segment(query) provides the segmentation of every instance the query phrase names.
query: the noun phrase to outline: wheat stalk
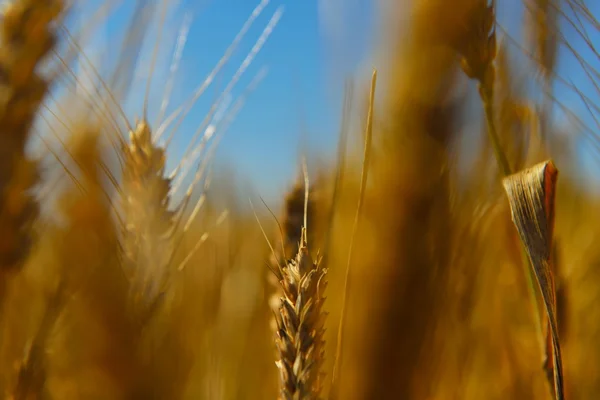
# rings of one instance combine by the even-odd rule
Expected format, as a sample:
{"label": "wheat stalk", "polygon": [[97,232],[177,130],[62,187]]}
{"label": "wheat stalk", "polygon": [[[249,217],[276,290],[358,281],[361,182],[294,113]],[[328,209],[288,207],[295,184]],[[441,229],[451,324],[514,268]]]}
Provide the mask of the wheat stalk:
{"label": "wheat stalk", "polygon": [[10,397],[11,400],[25,400],[33,398],[36,399],[44,398],[48,395],[46,385],[47,378],[46,347],[49,336],[57,321],[59,316],[63,309],[66,298],[64,289],[64,281],[61,281],[55,291],[50,297],[44,314],[41,322],[29,346],[26,350],[26,355],[19,366],[16,385]]}
{"label": "wheat stalk", "polygon": [[347,306],[347,301],[350,285],[350,270],[356,237],[362,209],[364,202],[366,187],[368,180],[372,138],[374,113],[375,92],[377,77],[377,70],[374,69],[372,74],[369,99],[369,108],[365,133],[365,139],[361,177],[360,192],[355,216],[353,222],[345,274],[343,295],[342,300],[342,315],[339,322],[335,360],[332,376],[332,387],[330,397],[334,399],[338,398],[339,385],[338,374],[342,364],[343,346],[343,336],[345,319],[348,311]]}
{"label": "wheat stalk", "polygon": [[[468,27],[468,42],[460,51],[462,56],[461,63],[462,69],[468,77],[477,81],[480,97],[483,104],[489,137],[492,144],[499,169],[504,177],[511,175],[512,170],[500,141],[496,128],[494,108],[494,97],[496,70],[494,63],[497,49],[495,27],[495,0],[490,3],[486,0],[480,0],[472,12]],[[541,315],[538,305],[537,294],[534,283],[533,272],[529,266],[527,256],[522,254],[524,273],[526,278],[530,303],[533,311],[537,334],[543,349],[543,331],[540,319]]]}
{"label": "wheat stalk", "polygon": [[532,130],[531,125],[533,111],[532,106],[524,97],[520,89],[523,85],[512,64],[509,49],[505,43],[501,43],[498,47],[498,51],[496,59],[496,99],[497,103],[496,114],[503,147],[509,161],[516,171],[524,167],[530,147]]}

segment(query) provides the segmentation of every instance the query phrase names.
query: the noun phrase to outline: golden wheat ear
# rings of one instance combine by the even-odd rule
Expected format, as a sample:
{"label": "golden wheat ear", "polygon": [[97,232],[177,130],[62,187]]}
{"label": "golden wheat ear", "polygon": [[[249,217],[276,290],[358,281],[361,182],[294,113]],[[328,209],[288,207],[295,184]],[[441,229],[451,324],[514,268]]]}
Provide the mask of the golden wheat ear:
{"label": "golden wheat ear", "polygon": [[164,150],[153,144],[151,131],[146,121],[142,119],[130,133],[130,144],[123,149],[124,163],[121,192],[121,205],[124,221],[122,234],[123,264],[131,280],[133,314],[141,319],[137,322],[147,321],[155,310],[158,300],[164,291],[168,276],[167,268],[173,256],[173,237],[174,215],[169,209],[171,181],[164,177],[165,164],[166,160]]}
{"label": "golden wheat ear", "polygon": [[279,398],[283,400],[292,399],[306,400],[319,399],[322,390],[323,380],[321,370],[324,359],[324,323],[326,315],[323,309],[327,270],[323,266],[320,258],[314,260],[310,255],[307,238],[308,178],[304,164],[305,185],[304,198],[304,221],[300,235],[299,248],[296,255],[280,268],[282,293],[276,314],[277,328],[275,340],[278,358],[276,364],[279,370]]}
{"label": "golden wheat ear", "polygon": [[[271,254],[267,263],[269,270],[267,281],[269,285],[269,305],[274,314],[270,324],[276,333],[278,329],[277,313],[280,307],[281,290],[280,283],[282,279],[280,272],[289,255],[297,254],[298,244],[302,242],[302,234],[304,227],[304,205],[305,191],[303,181],[299,178],[294,185],[285,195],[282,219],[282,224],[265,201],[261,198],[263,204],[267,209],[277,224],[279,237],[279,245],[277,249],[271,245],[272,249]],[[306,219],[311,224],[313,214],[314,204],[309,195]]]}
{"label": "golden wheat ear", "polygon": [[282,271],[283,277],[281,283],[283,291],[277,316],[278,322],[278,328],[276,336],[276,344],[279,358],[276,364],[280,372],[280,395],[282,399],[318,399],[320,394],[322,383],[321,368],[324,357],[324,324],[325,314],[323,310],[326,269],[322,268],[319,260],[313,260],[310,256],[306,239],[306,231],[303,227],[301,244],[297,255],[284,266]]}
{"label": "golden wheat ear", "polygon": [[539,133],[545,147],[546,146],[549,132],[548,120],[552,111],[553,95],[553,90],[552,85],[557,62],[560,45],[559,40],[560,25],[559,16],[561,12],[561,1],[543,0],[532,0],[523,3],[528,10],[526,22],[526,28],[529,32],[536,58],[536,62],[541,78],[541,83],[544,93],[540,111],[543,115],[540,121]]}
{"label": "golden wheat ear", "polygon": [[494,65],[497,49],[495,22],[496,13],[495,8],[496,1],[480,0],[473,8],[467,22],[465,41],[459,45],[459,51],[461,58],[461,66],[463,71],[468,77],[477,81],[480,97],[483,104],[488,130],[488,134],[494,150],[496,160],[501,173],[506,176],[511,173],[511,167],[501,146],[494,118],[494,96],[496,69]]}
{"label": "golden wheat ear", "polygon": [[553,353],[548,355],[552,363],[551,369],[554,377],[554,388],[556,400],[564,400],[564,391],[561,352],[558,334],[557,311],[555,280],[552,267],[552,255],[554,220],[554,206],[558,171],[552,161],[547,161],[508,177],[502,181],[509,200],[513,220],[531,263],[545,307],[549,331],[549,341]]}
{"label": "golden wheat ear", "polygon": [[0,31],[0,43],[2,47],[0,58],[0,69],[2,77],[1,88],[3,93],[0,100],[0,268],[3,272],[19,268],[29,252],[31,244],[31,226],[37,215],[37,205],[29,191],[38,180],[37,165],[26,158],[25,148],[29,140],[33,121],[47,91],[49,84],[36,70],[57,41],[53,22],[63,13],[63,5],[61,1],[52,1],[42,2],[31,0],[9,2],[3,9]]}

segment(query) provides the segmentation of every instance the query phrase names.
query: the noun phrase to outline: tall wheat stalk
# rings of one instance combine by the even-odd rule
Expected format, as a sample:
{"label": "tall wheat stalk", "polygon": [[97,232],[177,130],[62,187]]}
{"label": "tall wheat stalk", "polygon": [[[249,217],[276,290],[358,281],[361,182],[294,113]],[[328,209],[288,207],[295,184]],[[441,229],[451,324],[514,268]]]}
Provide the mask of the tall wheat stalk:
{"label": "tall wheat stalk", "polygon": [[361,216],[368,179],[372,141],[374,112],[375,92],[377,77],[377,72],[375,69],[372,74],[369,99],[369,106],[365,131],[365,138],[363,158],[363,163],[361,175],[361,182],[356,212],[353,223],[345,275],[344,280],[344,288],[342,300],[342,314],[339,321],[335,359],[332,375],[332,384],[330,398],[335,400],[339,395],[339,371],[343,361],[344,332],[346,315],[348,311],[347,306],[347,299],[350,289],[350,270],[354,248],[354,244]]}
{"label": "tall wheat stalk", "polygon": [[[477,81],[479,93],[484,109],[488,134],[493,147],[496,160],[499,170],[505,178],[511,175],[513,171],[501,143],[495,120],[494,94],[495,90],[496,70],[494,63],[497,51],[495,21],[495,10],[496,4],[495,0],[480,0],[474,8],[469,20],[468,31],[468,40],[465,46],[459,49],[462,56],[461,61],[462,69],[468,77]],[[533,311],[533,317],[537,335],[543,348],[544,335],[541,320],[542,316],[538,304],[538,293],[535,288],[535,273],[530,266],[527,255],[523,253],[521,262],[527,282],[530,304]]]}

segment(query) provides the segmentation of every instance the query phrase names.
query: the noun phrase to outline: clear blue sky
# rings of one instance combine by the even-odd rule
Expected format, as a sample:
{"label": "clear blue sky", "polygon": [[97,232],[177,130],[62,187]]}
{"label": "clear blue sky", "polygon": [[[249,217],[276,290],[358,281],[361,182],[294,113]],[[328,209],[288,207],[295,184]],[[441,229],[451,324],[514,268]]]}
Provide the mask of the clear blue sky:
{"label": "clear blue sky", "polygon": [[[294,179],[299,159],[299,147],[306,137],[312,154],[330,154],[335,151],[342,99],[344,79],[368,61],[372,40],[374,10],[370,0],[329,0],[323,1],[271,0],[254,23],[231,58],[185,120],[170,148],[171,160],[178,160],[197,127],[201,124],[211,105],[228,83],[278,8],[284,6],[283,15],[270,37],[231,93],[234,101],[264,66],[268,67],[268,74],[251,94],[220,142],[217,155],[220,161],[231,163],[242,180],[250,181],[261,195],[268,198],[275,196]],[[188,0],[170,3],[160,47],[150,98],[150,115],[156,115],[162,100],[178,32],[188,13],[193,18],[173,91],[170,111],[190,97],[217,63],[260,0]],[[99,55],[108,48],[112,61],[100,56],[92,61],[102,64],[116,61],[117,48],[112,45],[111,38],[122,38],[135,6],[133,0],[118,10],[91,40],[87,48],[96,49]],[[133,81],[131,94],[126,103],[126,110],[130,116],[141,115],[147,71],[142,66]],[[158,22],[156,18],[152,23],[141,57],[140,65],[150,65]],[[86,5],[86,10],[95,10],[100,0],[93,0],[94,4]]]}
{"label": "clear blue sky", "polygon": [[[299,146],[305,133],[312,153],[333,154],[337,138],[344,80],[350,73],[368,75],[375,41],[373,34],[377,33],[374,0],[271,0],[249,31],[230,60],[185,120],[170,148],[171,160],[179,159],[189,139],[208,111],[212,103],[227,84],[278,7],[285,6],[282,18],[263,48],[232,91],[233,100],[239,95],[262,67],[267,66],[269,73],[249,98],[219,144],[218,159],[231,163],[241,178],[252,183],[259,193],[268,198],[276,196],[294,177],[297,167]],[[181,0],[170,2],[150,97],[150,115],[156,115],[163,97],[178,32],[187,13],[192,16],[192,22],[172,96],[169,112],[186,100],[216,64],[260,0]],[[116,60],[117,48],[113,45],[114,39],[122,37],[132,13],[134,1],[129,1],[99,29],[87,47],[99,54],[108,49],[110,57],[89,55],[98,65]],[[125,104],[130,116],[141,115],[147,71],[142,67],[133,78],[131,94]],[[519,38],[523,37],[519,30],[524,21],[513,17],[522,0],[507,0],[499,3],[499,19]],[[564,77],[571,79],[595,99],[599,98],[570,56],[562,60],[559,71]],[[587,115],[577,95],[558,86],[556,94],[594,128],[593,118]],[[149,66],[159,21],[153,20],[141,57],[141,65]],[[598,62],[580,43],[575,44],[598,68]],[[97,9],[102,0],[92,0],[84,6],[89,10]],[[600,13],[600,3],[592,11]],[[598,31],[592,35],[598,39]]]}

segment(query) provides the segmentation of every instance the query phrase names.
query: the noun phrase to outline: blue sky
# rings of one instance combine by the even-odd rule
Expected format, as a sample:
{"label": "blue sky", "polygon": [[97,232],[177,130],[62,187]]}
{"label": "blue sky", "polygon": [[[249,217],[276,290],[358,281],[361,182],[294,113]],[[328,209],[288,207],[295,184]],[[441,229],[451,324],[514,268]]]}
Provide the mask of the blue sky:
{"label": "blue sky", "polygon": [[[169,147],[172,161],[180,159],[188,142],[236,71],[274,14],[282,7],[282,17],[265,44],[224,101],[230,104],[238,98],[257,74],[267,68],[267,74],[252,92],[220,141],[216,156],[220,161],[230,164],[243,181],[251,182],[256,191],[266,198],[273,198],[288,186],[297,172],[300,146],[307,141],[310,154],[324,156],[334,153],[337,139],[344,79],[367,61],[372,42],[374,10],[369,0],[348,0],[304,1],[270,0],[226,64],[185,119]],[[209,74],[260,1],[256,0],[188,0],[169,3],[150,95],[149,115],[157,115],[162,101],[178,34],[185,21],[192,18],[167,114],[186,101]],[[89,41],[88,54],[95,64],[106,64],[106,70],[116,61],[117,49],[111,42],[123,36],[134,8],[133,1],[120,7]],[[128,115],[141,115],[148,69],[151,62],[159,20],[155,19],[150,24],[149,33],[140,57],[142,67],[136,72],[125,108]],[[85,10],[95,10],[98,6],[90,4]],[[110,57],[103,56],[108,50]]]}
{"label": "blue sky", "polygon": [[[224,100],[230,104],[236,100],[258,73],[267,67],[269,72],[249,97],[220,142],[217,153],[218,160],[231,164],[241,180],[251,183],[262,196],[275,199],[294,177],[297,170],[300,146],[306,139],[311,154],[330,155],[335,151],[344,81],[351,73],[356,77],[369,77],[377,29],[376,2],[368,0],[270,0],[226,64],[182,124],[169,148],[171,160],[179,160],[191,137],[240,65],[279,6],[284,8],[282,17],[262,49]],[[167,114],[186,101],[210,73],[260,0],[170,0],[166,14],[149,101],[150,116],[157,115],[162,101],[178,34],[186,18],[192,18],[179,69],[174,82],[170,105]],[[133,1],[129,1],[97,28],[98,32],[86,44],[88,54],[94,63],[110,69],[110,62],[116,62],[117,49],[133,11]],[[148,23],[149,35],[142,49],[140,67],[134,75],[130,95],[125,102],[126,113],[132,117],[142,113],[147,77],[160,20],[154,19]],[[499,19],[518,37],[522,37],[522,18],[513,18],[522,0],[507,0],[499,3]],[[558,70],[594,99],[599,98],[571,57],[565,57]],[[593,118],[585,113],[583,105],[576,94],[558,85],[556,94],[591,126],[595,128]],[[84,6],[87,13],[97,9],[102,0],[92,0]],[[578,49],[590,59],[595,59],[580,43],[576,43]],[[593,12],[600,12],[600,4],[594,7]],[[587,153],[583,145],[582,158]]]}
{"label": "blue sky", "polygon": [[[553,96],[561,103],[554,105],[553,124],[569,134],[578,137],[575,142],[576,160],[579,164],[581,174],[577,177],[588,189],[600,195],[600,178],[597,173],[599,156],[598,150],[600,127],[597,122],[600,117],[598,110],[590,111],[577,92],[570,87],[566,83],[574,86],[586,96],[592,104],[600,105],[600,93],[595,87],[600,81],[598,77],[594,77],[595,85],[591,79],[592,69],[600,72],[600,60],[585,42],[578,31],[562,16],[560,20],[561,33],[572,48],[588,65],[588,74],[584,69],[571,50],[563,44],[559,49],[553,86]],[[523,38],[526,34],[523,30],[523,17],[527,15],[527,11],[523,12],[522,0],[506,0],[506,2],[498,2],[501,13],[498,17],[509,30],[514,38]],[[562,2],[563,9],[568,17],[574,24],[578,25],[579,21],[583,24],[585,32],[593,44],[600,43],[600,31],[579,15],[576,17],[568,7],[566,2]],[[585,2],[596,19],[600,17],[600,2],[589,1]],[[522,41],[522,46],[528,46]],[[522,54],[521,58],[528,58]]]}

